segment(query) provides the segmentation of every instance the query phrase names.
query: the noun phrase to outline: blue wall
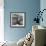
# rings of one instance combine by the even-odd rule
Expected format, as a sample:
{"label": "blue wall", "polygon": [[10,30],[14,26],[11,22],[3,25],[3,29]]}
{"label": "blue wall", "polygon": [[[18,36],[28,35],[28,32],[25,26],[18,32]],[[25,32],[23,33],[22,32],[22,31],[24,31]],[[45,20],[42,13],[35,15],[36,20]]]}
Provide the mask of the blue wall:
{"label": "blue wall", "polygon": [[[40,25],[46,27],[46,10],[43,12],[42,18],[43,16],[43,21],[44,22],[40,21]],[[40,10],[43,11],[41,10],[46,9],[46,4],[46,0],[41,0],[40,3]]]}
{"label": "blue wall", "polygon": [[[40,7],[40,0],[4,0],[4,34],[5,38],[4,36],[5,40],[10,41],[17,41],[21,38],[25,36],[28,32],[32,30],[32,22],[34,18],[34,17],[38,16],[34,13],[37,11],[39,11]],[[10,25],[10,12],[26,12],[26,24],[25,28],[11,28]]]}

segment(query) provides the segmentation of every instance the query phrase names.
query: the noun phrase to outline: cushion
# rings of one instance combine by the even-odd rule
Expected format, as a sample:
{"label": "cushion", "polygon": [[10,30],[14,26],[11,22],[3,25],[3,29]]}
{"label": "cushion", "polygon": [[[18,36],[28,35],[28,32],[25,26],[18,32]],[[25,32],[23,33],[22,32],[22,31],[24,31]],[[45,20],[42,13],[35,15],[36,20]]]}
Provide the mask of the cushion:
{"label": "cushion", "polygon": [[23,38],[22,38],[17,42],[17,46],[23,46],[24,41],[25,37]]}

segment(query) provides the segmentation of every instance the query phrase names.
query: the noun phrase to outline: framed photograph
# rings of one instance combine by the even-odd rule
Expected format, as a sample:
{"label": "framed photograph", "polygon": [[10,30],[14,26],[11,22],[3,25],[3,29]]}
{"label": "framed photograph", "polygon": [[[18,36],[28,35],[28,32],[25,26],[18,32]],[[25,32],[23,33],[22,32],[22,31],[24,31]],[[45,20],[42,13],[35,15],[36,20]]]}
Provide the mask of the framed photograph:
{"label": "framed photograph", "polygon": [[13,27],[25,27],[25,12],[10,12],[10,26]]}

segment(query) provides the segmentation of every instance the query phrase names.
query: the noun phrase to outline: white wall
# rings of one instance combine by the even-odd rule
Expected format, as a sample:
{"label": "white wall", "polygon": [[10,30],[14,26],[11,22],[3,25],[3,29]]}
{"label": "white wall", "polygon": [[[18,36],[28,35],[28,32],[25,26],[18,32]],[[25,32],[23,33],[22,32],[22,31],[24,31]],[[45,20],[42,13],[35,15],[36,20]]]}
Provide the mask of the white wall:
{"label": "white wall", "polygon": [[4,5],[4,1],[2,0],[0,0],[0,42],[4,41],[4,7],[3,9]]}

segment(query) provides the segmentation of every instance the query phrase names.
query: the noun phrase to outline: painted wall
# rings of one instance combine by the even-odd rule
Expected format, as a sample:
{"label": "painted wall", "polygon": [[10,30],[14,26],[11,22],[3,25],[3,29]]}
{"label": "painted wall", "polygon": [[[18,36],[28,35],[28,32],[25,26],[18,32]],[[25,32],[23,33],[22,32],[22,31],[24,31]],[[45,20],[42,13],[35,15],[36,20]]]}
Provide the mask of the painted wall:
{"label": "painted wall", "polygon": [[3,0],[0,0],[0,42],[4,41],[4,9],[3,6],[4,8]]}
{"label": "painted wall", "polygon": [[[46,0],[41,0],[40,3],[40,7],[41,11],[44,9],[46,9]],[[42,17],[43,15],[43,20],[44,18],[43,23],[41,20],[40,25],[45,26],[46,26],[46,11],[44,11]]]}
{"label": "painted wall", "polygon": [[[34,24],[33,20],[35,16],[36,17],[38,15],[34,14],[38,11],[39,11],[40,7],[40,0],[4,0],[4,34],[5,38],[4,36],[5,40],[10,41],[17,41],[21,38],[25,36],[28,32],[32,30],[32,22]],[[10,12],[26,12],[26,24],[25,28],[11,28],[10,25]]]}

